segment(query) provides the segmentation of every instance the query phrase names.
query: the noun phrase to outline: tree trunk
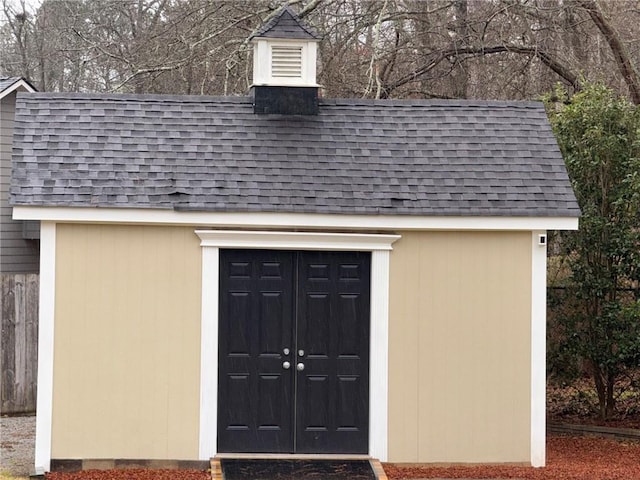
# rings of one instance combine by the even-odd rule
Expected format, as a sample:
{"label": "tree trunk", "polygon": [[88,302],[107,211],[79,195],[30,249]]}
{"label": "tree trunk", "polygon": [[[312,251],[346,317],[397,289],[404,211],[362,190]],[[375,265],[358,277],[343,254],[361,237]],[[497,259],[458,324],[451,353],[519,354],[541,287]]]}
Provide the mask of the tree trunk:
{"label": "tree trunk", "polygon": [[[469,28],[467,15],[468,9],[468,0],[455,0],[455,26],[456,36],[455,45],[461,47],[465,45],[468,41],[468,30]],[[462,99],[467,98],[468,78],[468,74],[464,65],[463,65],[459,56],[453,57],[454,65],[451,73],[452,77],[453,97]]]}
{"label": "tree trunk", "polygon": [[638,73],[634,67],[629,53],[617,32],[605,17],[596,0],[580,0],[580,4],[587,12],[596,26],[604,36],[613,54],[621,74],[628,87],[631,98],[634,104],[640,104],[640,79]]}
{"label": "tree trunk", "polygon": [[607,417],[607,388],[604,381],[602,371],[595,361],[591,360],[591,366],[599,404],[599,415],[604,421]]}
{"label": "tree trunk", "polygon": [[610,418],[614,415],[615,411],[615,399],[614,394],[615,380],[615,376],[610,373],[607,375],[606,396],[606,418]]}

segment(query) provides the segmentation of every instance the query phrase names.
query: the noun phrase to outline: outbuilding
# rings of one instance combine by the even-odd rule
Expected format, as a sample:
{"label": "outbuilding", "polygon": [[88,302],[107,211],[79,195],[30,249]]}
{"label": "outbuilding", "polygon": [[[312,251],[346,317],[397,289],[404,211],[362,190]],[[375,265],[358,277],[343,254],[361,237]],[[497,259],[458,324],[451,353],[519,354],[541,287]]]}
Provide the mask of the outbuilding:
{"label": "outbuilding", "polygon": [[287,8],[255,36],[254,90],[249,97],[36,93],[17,97],[11,194],[15,219],[41,221],[41,285],[36,470],[136,462],[205,461],[221,453],[334,454],[366,455],[390,462],[517,463],[539,466],[545,463],[545,386],[546,230],[577,229],[579,210],[560,153],[540,102],[319,99],[315,75],[316,35]]}

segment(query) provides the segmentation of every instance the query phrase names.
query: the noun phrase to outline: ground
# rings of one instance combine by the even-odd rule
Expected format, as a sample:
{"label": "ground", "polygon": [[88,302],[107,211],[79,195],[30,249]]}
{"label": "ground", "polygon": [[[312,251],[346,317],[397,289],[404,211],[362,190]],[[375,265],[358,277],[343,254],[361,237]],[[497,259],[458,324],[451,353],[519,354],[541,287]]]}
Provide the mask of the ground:
{"label": "ground", "polygon": [[543,468],[490,466],[434,468],[423,467],[419,468],[400,468],[390,465],[385,468],[390,479],[462,478],[468,479],[511,478],[538,480],[623,480],[640,479],[640,443],[624,442],[609,439],[562,436],[549,436],[547,440],[547,467]]}
{"label": "ground", "polygon": [[23,476],[29,475],[33,469],[34,461],[35,417],[36,416],[20,416],[16,417],[0,417],[0,480],[5,480],[8,475]]}
{"label": "ground", "polygon": [[[415,468],[408,468],[387,464],[385,469],[391,480],[408,479],[449,478],[484,479],[494,478],[505,479],[512,478],[536,480],[625,480],[640,479],[640,443],[622,442],[608,439],[562,436],[549,436],[547,449],[548,466],[543,468],[491,466],[434,468],[425,467]],[[55,473],[47,475],[47,480],[206,480],[210,478],[208,472],[188,471],[122,470],[118,471],[89,471],[72,474]]]}

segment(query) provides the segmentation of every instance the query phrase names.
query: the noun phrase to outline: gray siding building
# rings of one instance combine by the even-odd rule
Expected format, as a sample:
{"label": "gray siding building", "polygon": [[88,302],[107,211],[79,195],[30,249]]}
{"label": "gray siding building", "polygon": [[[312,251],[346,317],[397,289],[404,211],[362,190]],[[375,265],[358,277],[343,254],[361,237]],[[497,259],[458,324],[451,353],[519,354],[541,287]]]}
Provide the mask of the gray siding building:
{"label": "gray siding building", "polygon": [[29,222],[12,219],[12,209],[9,204],[9,188],[11,173],[11,157],[16,98],[18,92],[34,92],[35,90],[28,82],[19,77],[4,78],[0,77],[0,273],[36,273],[39,269],[39,222]]}

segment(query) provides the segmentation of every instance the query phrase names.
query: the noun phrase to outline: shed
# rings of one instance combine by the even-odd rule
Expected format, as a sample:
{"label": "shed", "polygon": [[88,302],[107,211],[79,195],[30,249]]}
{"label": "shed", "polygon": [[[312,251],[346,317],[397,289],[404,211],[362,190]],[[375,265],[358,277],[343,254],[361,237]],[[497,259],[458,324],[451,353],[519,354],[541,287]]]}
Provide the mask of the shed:
{"label": "shed", "polygon": [[[224,453],[365,455],[392,462],[431,463],[519,463],[541,467],[545,461],[545,386],[546,230],[577,229],[579,209],[542,104],[533,102],[318,99],[295,90],[296,110],[316,101],[314,112],[263,113],[293,105],[279,96],[301,86],[280,85],[268,70],[263,91],[248,97],[216,97],[39,93],[17,97],[12,196],[15,218],[41,221],[41,291],[36,471],[132,462],[199,462]],[[262,107],[256,112],[256,95],[264,94]]]}

